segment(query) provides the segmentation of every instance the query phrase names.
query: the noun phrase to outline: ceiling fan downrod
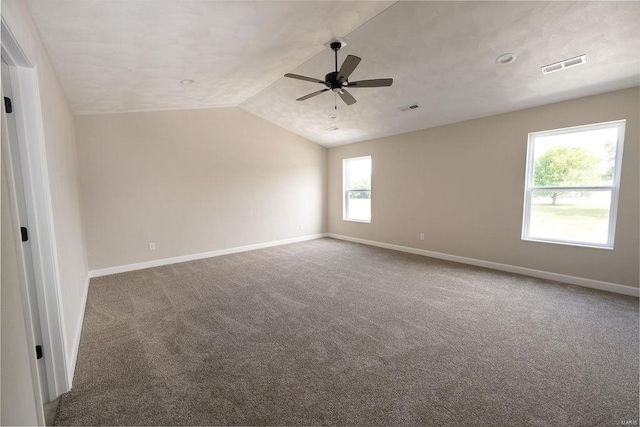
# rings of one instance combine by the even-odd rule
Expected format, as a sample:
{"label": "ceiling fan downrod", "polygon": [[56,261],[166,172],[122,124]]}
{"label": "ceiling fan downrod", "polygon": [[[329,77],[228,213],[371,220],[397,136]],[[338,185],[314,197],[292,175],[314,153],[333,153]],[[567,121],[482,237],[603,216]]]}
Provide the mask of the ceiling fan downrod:
{"label": "ceiling fan downrod", "polygon": [[338,72],[338,62],[337,53],[340,48],[341,48],[342,44],[339,42],[332,42],[330,45],[331,49],[334,51],[335,57],[335,72]]}

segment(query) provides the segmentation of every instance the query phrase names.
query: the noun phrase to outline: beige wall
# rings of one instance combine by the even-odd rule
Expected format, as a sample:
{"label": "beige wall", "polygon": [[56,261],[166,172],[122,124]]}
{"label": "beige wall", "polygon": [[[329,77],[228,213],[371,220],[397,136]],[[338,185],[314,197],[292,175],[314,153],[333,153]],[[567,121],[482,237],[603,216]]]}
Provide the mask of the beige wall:
{"label": "beige wall", "polygon": [[[624,90],[405,134],[330,149],[328,155],[328,228],[331,233],[573,276],[637,287],[639,279],[639,140],[640,92],[638,88]],[[608,121],[627,119],[618,216],[614,250],[598,249],[522,241],[521,236],[527,139],[530,132]],[[367,224],[342,221],[342,159],[372,154],[372,224]],[[425,241],[419,241],[419,233],[425,233]]]}
{"label": "beige wall", "polygon": [[[325,232],[324,195],[326,175],[326,149],[238,108],[217,108],[192,110],[77,116],[76,124],[81,170],[81,184],[86,226],[90,270],[99,269],[309,235]],[[156,251],[149,251],[148,242],[156,242]]]}
{"label": "beige wall", "polygon": [[79,336],[78,332],[82,322],[82,307],[88,284],[87,274],[88,270],[79,195],[78,174],[74,128],[74,118],[41,40],[29,13],[26,2],[21,0],[2,0],[2,15],[25,53],[37,70],[38,81],[42,110],[43,127],[55,233],[57,258],[60,277],[62,304],[64,312],[67,353],[70,359],[75,353]]}

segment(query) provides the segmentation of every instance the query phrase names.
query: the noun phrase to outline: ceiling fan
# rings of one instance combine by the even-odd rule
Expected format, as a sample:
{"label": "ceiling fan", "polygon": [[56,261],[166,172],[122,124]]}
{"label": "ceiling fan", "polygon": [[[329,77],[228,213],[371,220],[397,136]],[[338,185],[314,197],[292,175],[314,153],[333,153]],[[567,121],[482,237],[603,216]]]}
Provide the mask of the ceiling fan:
{"label": "ceiling fan", "polygon": [[338,71],[338,65],[337,52],[343,45],[339,42],[333,42],[329,45],[335,54],[335,71],[327,74],[324,81],[314,78],[288,73],[284,75],[286,77],[318,83],[326,86],[326,88],[298,98],[297,101],[303,101],[330,90],[338,94],[347,105],[351,105],[357,102],[355,98],[345,89],[347,88],[374,87],[382,87],[391,86],[393,82],[392,78],[365,80],[349,82],[348,78],[353,72],[362,59],[353,55],[348,55]]}

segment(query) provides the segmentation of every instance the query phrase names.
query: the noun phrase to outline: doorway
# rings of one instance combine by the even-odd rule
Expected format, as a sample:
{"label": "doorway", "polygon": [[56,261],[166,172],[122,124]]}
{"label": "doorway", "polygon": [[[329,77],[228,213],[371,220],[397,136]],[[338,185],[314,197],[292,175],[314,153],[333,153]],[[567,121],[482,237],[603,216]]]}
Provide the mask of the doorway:
{"label": "doorway", "polygon": [[41,321],[39,313],[40,309],[37,296],[31,243],[33,240],[28,238],[30,228],[27,214],[22,169],[20,160],[21,156],[16,129],[15,114],[12,107],[13,101],[13,96],[11,88],[9,66],[3,56],[1,66],[3,106],[2,115],[2,123],[7,127],[2,137],[8,137],[8,141],[3,142],[3,149],[7,149],[4,165],[11,164],[7,173],[13,175],[8,180],[13,181],[15,210],[20,228],[22,242],[19,256],[26,287],[26,297],[31,326],[33,343],[36,348],[36,362],[37,374],[42,402],[49,402],[49,396],[47,382],[46,366],[42,354],[43,343]]}
{"label": "doorway", "polygon": [[3,202],[3,228],[6,221],[16,243],[12,252],[17,259],[18,279],[19,299],[22,303],[21,311],[26,329],[29,364],[40,418],[42,418],[42,405],[70,390],[71,382],[69,370],[60,285],[45,144],[36,62],[24,52],[4,18],[1,22],[2,94],[2,162],[3,192],[9,194],[7,208]]}

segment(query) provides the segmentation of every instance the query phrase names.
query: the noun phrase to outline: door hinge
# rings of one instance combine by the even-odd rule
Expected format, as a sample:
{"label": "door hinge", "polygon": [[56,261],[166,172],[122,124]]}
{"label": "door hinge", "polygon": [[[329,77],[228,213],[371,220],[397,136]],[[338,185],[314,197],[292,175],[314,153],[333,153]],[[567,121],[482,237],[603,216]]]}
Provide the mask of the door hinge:
{"label": "door hinge", "polygon": [[12,113],[12,103],[10,98],[6,97],[4,97],[4,100],[6,113]]}
{"label": "door hinge", "polygon": [[28,231],[26,227],[20,227],[21,237],[22,242],[24,242],[28,241],[29,237],[28,236]]}
{"label": "door hinge", "polygon": [[40,345],[36,345],[36,356],[37,360],[41,359],[43,357],[42,346]]}

